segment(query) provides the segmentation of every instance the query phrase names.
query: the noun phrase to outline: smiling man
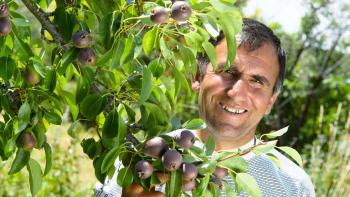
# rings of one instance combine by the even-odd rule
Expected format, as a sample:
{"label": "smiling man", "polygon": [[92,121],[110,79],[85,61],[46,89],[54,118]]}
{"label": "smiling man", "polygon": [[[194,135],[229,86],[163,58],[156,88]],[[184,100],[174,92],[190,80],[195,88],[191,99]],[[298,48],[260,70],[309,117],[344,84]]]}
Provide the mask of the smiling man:
{"label": "smiling man", "polygon": [[[261,119],[270,113],[272,107],[282,87],[284,76],[286,58],[278,37],[266,25],[251,19],[243,19],[243,31],[237,38],[238,48],[233,64],[227,69],[223,69],[227,59],[227,48],[225,36],[221,34],[213,43],[216,50],[218,65],[216,69],[213,68],[207,56],[198,58],[200,75],[193,81],[192,89],[199,94],[200,117],[206,122],[207,127],[199,131],[192,131],[204,144],[211,135],[215,141],[217,151],[234,150],[238,148],[242,150],[247,149],[258,143],[255,135],[256,129]],[[251,152],[242,156],[249,164],[248,173],[255,178],[261,190],[263,196],[269,197],[310,196],[315,196],[314,189],[309,177],[301,168],[276,150],[271,151],[279,160],[281,165],[277,167],[273,161],[264,154],[258,156]],[[160,191],[143,191],[140,195],[144,197],[149,196],[164,196]],[[133,191],[137,184],[123,190],[123,196],[136,196]],[[106,184],[101,188],[117,188],[115,181]],[[230,176],[226,176],[225,180],[234,188],[235,186]],[[119,192],[106,196],[120,196]],[[243,191],[239,196],[248,196]]]}

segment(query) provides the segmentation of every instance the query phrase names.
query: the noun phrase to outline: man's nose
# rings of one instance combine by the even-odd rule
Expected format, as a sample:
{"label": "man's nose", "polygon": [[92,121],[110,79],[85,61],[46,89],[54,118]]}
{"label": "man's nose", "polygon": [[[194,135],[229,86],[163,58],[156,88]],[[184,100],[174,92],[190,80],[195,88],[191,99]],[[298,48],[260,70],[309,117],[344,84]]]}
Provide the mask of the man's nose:
{"label": "man's nose", "polygon": [[227,94],[229,97],[240,100],[246,100],[246,99],[248,95],[248,85],[246,81],[242,79],[239,79],[228,89]]}

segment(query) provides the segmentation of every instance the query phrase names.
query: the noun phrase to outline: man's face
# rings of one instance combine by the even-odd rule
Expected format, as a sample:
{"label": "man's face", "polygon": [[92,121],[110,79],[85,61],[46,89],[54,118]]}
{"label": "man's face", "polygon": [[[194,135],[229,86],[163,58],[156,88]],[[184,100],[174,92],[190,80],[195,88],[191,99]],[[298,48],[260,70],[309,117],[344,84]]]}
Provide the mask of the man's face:
{"label": "man's face", "polygon": [[273,87],[276,82],[279,71],[279,65],[276,51],[272,44],[268,43],[264,43],[260,48],[250,51],[243,47],[238,48],[234,63],[229,70],[224,71],[223,66],[226,63],[227,53],[226,41],[224,39],[220,44],[216,46],[216,52],[218,63],[218,67],[214,71],[210,63],[207,66],[205,75],[200,83],[199,92],[199,101],[201,117],[206,121],[209,131],[218,140],[226,140],[245,141],[250,139],[254,136],[257,125],[264,115],[269,113],[277,95],[273,94]]}

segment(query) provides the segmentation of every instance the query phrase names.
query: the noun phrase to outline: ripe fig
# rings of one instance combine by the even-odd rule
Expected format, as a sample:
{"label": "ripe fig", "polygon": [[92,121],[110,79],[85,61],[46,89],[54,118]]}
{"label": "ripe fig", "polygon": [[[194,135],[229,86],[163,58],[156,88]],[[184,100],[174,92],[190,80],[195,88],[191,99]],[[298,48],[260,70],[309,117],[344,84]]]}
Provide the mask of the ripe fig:
{"label": "ripe fig", "polygon": [[190,6],[187,2],[183,1],[177,1],[173,3],[171,9],[171,17],[177,21],[184,21],[188,20],[192,13],[192,10]]}
{"label": "ripe fig", "polygon": [[0,18],[0,36],[4,36],[10,33],[12,29],[11,23],[10,22],[8,18],[6,17],[4,18]]}
{"label": "ripe fig", "polygon": [[35,146],[36,144],[36,140],[34,134],[30,132],[23,132],[19,137],[17,140],[17,145],[18,147],[23,149],[27,151],[31,151]]}
{"label": "ripe fig", "polygon": [[169,150],[163,155],[162,160],[163,164],[166,170],[167,169],[169,171],[174,171],[178,169],[181,165],[182,161],[182,156],[178,151],[174,150]]}
{"label": "ripe fig", "polygon": [[183,130],[182,132],[175,136],[175,140],[179,146],[180,146],[185,149],[191,148],[195,141],[195,137],[193,133],[191,131],[187,130]]}
{"label": "ripe fig", "polygon": [[167,145],[165,140],[163,138],[156,136],[158,137],[154,137],[146,141],[145,145],[144,146],[143,151],[146,155],[151,157],[154,158],[158,158],[162,156],[168,149],[168,145]]}
{"label": "ripe fig", "polygon": [[228,170],[226,168],[216,167],[215,171],[213,172],[215,173],[213,173],[216,178],[221,180],[222,179],[226,176],[228,175]]}
{"label": "ripe fig", "polygon": [[85,49],[81,49],[81,51],[79,53],[79,61],[84,65],[91,66],[89,65],[94,65],[96,62],[96,56],[93,50],[89,48],[83,48]]}
{"label": "ripe fig", "polygon": [[153,171],[153,167],[151,163],[145,160],[141,160],[137,162],[135,166],[135,171],[137,176],[142,179],[146,179],[150,177],[152,175]]}
{"label": "ripe fig", "polygon": [[84,31],[85,30],[81,30],[77,32],[73,35],[72,41],[73,39],[73,45],[77,48],[85,48],[89,47],[92,42],[92,39],[88,32]]}
{"label": "ripe fig", "polygon": [[169,13],[168,9],[165,8],[160,6],[156,6],[158,7],[153,8],[151,11],[150,17],[151,21],[157,24],[161,24],[163,23],[169,18],[168,13]]}
{"label": "ripe fig", "polygon": [[9,6],[7,2],[0,2],[0,17],[3,18],[8,16],[9,14]]}
{"label": "ripe fig", "polygon": [[188,181],[184,180],[182,184],[182,190],[185,191],[193,191],[191,190],[195,189],[196,183],[195,179],[190,180]]}
{"label": "ripe fig", "polygon": [[183,175],[183,179],[187,181],[195,179],[197,177],[198,173],[197,167],[194,164],[190,163],[183,163],[181,167],[181,168]]}
{"label": "ripe fig", "polygon": [[132,183],[131,185],[125,188],[123,188],[122,195],[123,196],[127,195],[129,196],[133,196],[139,194],[144,191],[143,187],[139,184],[135,183]]}
{"label": "ripe fig", "polygon": [[27,67],[24,72],[24,78],[27,82],[29,84],[32,86],[36,85],[40,80],[40,77],[38,73],[33,69]]}

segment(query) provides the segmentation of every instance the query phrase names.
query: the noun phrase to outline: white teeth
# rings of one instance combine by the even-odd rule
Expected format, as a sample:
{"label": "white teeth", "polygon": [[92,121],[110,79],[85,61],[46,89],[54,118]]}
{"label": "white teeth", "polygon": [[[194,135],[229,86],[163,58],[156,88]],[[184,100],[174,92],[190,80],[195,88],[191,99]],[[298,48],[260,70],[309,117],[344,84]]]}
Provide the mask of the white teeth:
{"label": "white teeth", "polygon": [[242,113],[246,111],[243,109],[238,109],[230,108],[224,105],[223,106],[224,110],[228,111],[229,112],[237,114],[241,114]]}

